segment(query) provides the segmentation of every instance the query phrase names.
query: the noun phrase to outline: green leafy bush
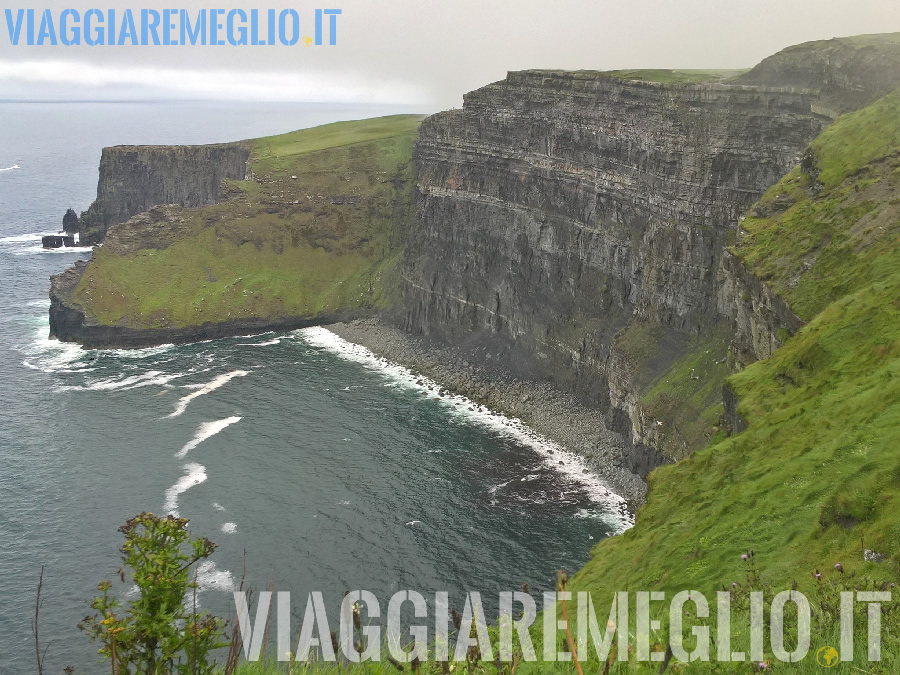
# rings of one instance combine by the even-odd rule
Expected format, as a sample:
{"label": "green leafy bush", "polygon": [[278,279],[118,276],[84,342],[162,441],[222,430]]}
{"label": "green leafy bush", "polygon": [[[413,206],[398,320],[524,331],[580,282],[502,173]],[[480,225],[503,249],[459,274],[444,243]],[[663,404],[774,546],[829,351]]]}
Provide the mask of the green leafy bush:
{"label": "green leafy bush", "polygon": [[195,675],[215,672],[215,662],[210,663],[211,651],[228,645],[224,638],[224,621],[206,612],[198,612],[196,605],[196,578],[191,581],[191,566],[212,554],[217,546],[205,538],[191,539],[187,526],[188,520],[172,516],[161,517],[145,512],[126,522],[119,530],[126,537],[122,549],[124,567],[119,570],[120,580],[124,584],[127,570],[137,588],[137,597],[125,606],[109,592],[113,583],[105,579],[98,584],[99,595],[90,604],[96,613],[85,618],[77,627],[102,645],[98,652],[110,660],[113,673],[145,673],[149,675],[180,673]]}

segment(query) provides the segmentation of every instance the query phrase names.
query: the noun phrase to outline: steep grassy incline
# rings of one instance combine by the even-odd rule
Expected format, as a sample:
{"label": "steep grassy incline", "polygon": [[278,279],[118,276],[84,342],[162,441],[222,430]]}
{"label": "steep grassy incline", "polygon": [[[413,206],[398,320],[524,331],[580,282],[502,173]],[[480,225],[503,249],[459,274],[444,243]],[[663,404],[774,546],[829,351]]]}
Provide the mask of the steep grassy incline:
{"label": "steep grassy incline", "polygon": [[900,93],[900,89],[857,113],[845,115],[811,144],[802,163],[766,193],[742,224],[742,232],[733,251],[757,277],[766,282],[802,319],[809,320],[836,299],[890,273],[884,266],[890,264],[897,237],[900,233],[900,195],[897,188],[900,163]]}
{"label": "steep grassy incline", "polygon": [[412,145],[421,117],[397,116],[354,122],[344,122],[251,141],[250,181],[226,181],[227,201],[201,208],[157,207],[111,229],[72,293],[72,301],[83,309],[87,324],[143,331],[252,320],[342,317],[359,310],[383,308],[387,302],[385,287],[398,260],[405,233],[414,215]]}
{"label": "steep grassy incline", "polygon": [[[812,144],[803,165],[770,189],[743,223],[744,234],[733,250],[755,274],[768,281],[809,323],[769,359],[754,364],[728,380],[740,399],[738,411],[749,428],[651,474],[648,502],[638,513],[636,526],[622,536],[603,541],[594,549],[592,559],[575,580],[576,589],[606,593],[621,590],[714,590],[744,580],[746,565],[739,556],[752,547],[763,581],[781,590],[796,582],[807,592],[816,584],[813,569],[830,569],[839,561],[846,570],[879,578],[900,577],[900,454],[897,447],[900,424],[900,91],[860,111],[842,117]],[[876,552],[883,562],[864,562],[864,549]]]}

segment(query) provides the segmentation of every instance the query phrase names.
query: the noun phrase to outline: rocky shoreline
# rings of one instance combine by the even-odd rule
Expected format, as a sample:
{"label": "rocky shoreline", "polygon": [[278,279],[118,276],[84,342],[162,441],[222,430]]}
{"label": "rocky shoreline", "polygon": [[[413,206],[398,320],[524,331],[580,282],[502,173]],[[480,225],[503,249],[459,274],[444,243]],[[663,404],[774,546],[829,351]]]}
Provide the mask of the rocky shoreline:
{"label": "rocky shoreline", "polygon": [[629,461],[625,439],[605,428],[603,411],[585,407],[572,396],[545,383],[515,379],[501,369],[492,369],[472,362],[461,351],[405,332],[374,319],[360,319],[352,322],[331,324],[326,327],[345,340],[365,347],[377,355],[400,364],[437,382],[449,392],[462,395],[495,411],[520,419],[536,432],[584,458],[587,466],[615,492],[626,499],[630,510],[634,511],[645,500],[646,482],[627,468]]}

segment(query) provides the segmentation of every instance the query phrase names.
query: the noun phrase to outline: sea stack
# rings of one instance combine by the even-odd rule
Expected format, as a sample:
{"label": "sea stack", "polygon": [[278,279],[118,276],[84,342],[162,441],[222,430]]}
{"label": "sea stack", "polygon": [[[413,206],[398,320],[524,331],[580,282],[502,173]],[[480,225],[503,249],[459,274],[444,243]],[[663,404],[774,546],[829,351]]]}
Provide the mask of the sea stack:
{"label": "sea stack", "polygon": [[79,221],[76,212],[70,207],[66,212],[63,218],[63,231],[68,235],[72,235],[79,232]]}
{"label": "sea stack", "polygon": [[42,237],[42,247],[45,249],[50,249],[66,247],[74,247],[76,244],[74,236],[50,235]]}

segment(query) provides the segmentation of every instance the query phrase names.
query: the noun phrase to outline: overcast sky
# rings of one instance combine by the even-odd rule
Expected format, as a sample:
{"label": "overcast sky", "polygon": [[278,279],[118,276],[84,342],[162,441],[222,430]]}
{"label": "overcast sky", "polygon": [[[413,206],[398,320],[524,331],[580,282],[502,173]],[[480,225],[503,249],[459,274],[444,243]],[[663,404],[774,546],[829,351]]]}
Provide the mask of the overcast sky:
{"label": "overcast sky", "polygon": [[[194,11],[200,8],[296,8],[304,24],[301,32],[311,35],[314,7],[339,8],[337,46],[329,46],[325,46],[115,47],[11,46],[5,16],[0,16],[0,98],[127,98],[174,97],[309,101],[346,101],[419,104],[424,112],[460,105],[463,93],[504,77],[507,71],[529,68],[599,69],[632,68],[746,68],[786,46],[806,41],[855,34],[900,31],[898,0],[318,0],[214,3],[183,0],[166,6]],[[158,3],[112,0],[46,0],[42,3],[27,1],[13,7],[51,9],[56,18],[68,6],[82,13],[89,9],[163,7]]]}

